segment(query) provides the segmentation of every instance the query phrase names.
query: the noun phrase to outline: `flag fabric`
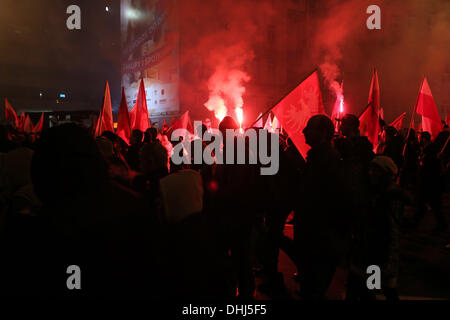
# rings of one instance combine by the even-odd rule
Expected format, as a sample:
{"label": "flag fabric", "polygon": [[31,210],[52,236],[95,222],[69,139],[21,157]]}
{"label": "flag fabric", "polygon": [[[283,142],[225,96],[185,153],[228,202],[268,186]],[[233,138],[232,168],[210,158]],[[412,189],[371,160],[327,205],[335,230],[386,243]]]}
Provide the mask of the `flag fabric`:
{"label": "flag fabric", "polygon": [[257,118],[258,119],[259,117],[259,120],[255,123],[253,127],[258,128],[263,128],[263,126],[262,113],[260,113]]}
{"label": "flag fabric", "polygon": [[37,133],[41,132],[43,128],[44,118],[44,111],[43,113],[42,111],[41,116],[37,124],[35,126],[34,125],[33,132]]}
{"label": "flag fabric", "polygon": [[124,88],[122,88],[122,94],[121,103],[119,109],[118,115],[117,132],[116,130],[117,135],[123,139],[126,143],[129,143],[129,139],[131,132],[131,125],[130,120],[127,103]]}
{"label": "flag fabric", "polygon": [[320,89],[317,70],[292,91],[273,108],[272,111],[301,154],[305,158],[310,147],[306,143],[303,131],[310,117],[319,114],[324,114],[324,109]]}
{"label": "flag fabric", "polygon": [[16,112],[12,107],[6,98],[5,99],[5,119],[6,121],[12,123],[17,129],[19,126],[19,117],[18,117]]}
{"label": "flag fabric", "polygon": [[96,131],[96,135],[100,135],[105,131],[109,131],[114,132],[113,116],[112,112],[111,99],[109,85],[108,81],[107,80],[105,90],[103,107],[99,117],[99,121],[97,125]]}
{"label": "flag fabric", "polygon": [[431,90],[426,79],[424,77],[419,93],[415,108],[416,113],[422,116],[422,130],[430,133],[433,139],[437,136],[442,129],[442,123],[434,100],[432,95]]}
{"label": "flag fabric", "polygon": [[446,121],[447,126],[450,126],[450,111],[447,116]]}
{"label": "flag fabric", "polygon": [[390,124],[389,126],[394,127],[398,132],[403,126],[403,121],[406,115],[406,112],[404,112],[391,123]]}
{"label": "flag fabric", "polygon": [[194,132],[193,128],[189,114],[189,111],[186,111],[172,126],[171,130],[173,131],[179,129],[183,129],[189,131],[192,135]]}
{"label": "flag fabric", "polygon": [[136,103],[131,111],[132,115],[133,123],[132,129],[137,129],[144,132],[150,127],[149,120],[146,97],[145,87],[143,79],[141,79],[137,97]]}
{"label": "flag fabric", "polygon": [[135,105],[129,112],[130,125],[133,130],[135,122],[136,118],[136,115],[137,105]]}
{"label": "flag fabric", "polygon": [[23,129],[25,121],[26,116],[25,115],[24,111],[21,111],[20,117],[19,118],[19,122],[18,129],[19,131],[23,131]]}
{"label": "flag fabric", "polygon": [[25,119],[23,125],[23,131],[27,133],[32,133],[34,127],[32,122],[28,114],[25,117]]}
{"label": "flag fabric", "polygon": [[272,132],[272,122],[271,115],[270,113],[267,119],[265,124],[264,129],[269,130],[267,131]]}
{"label": "flag fabric", "polygon": [[377,71],[375,70],[373,75],[371,84],[370,89],[368,103],[368,107],[363,113],[360,117],[360,128],[361,134],[367,136],[369,140],[373,145],[375,151],[378,144],[378,138],[380,131],[380,121],[379,123],[380,115],[380,92]]}

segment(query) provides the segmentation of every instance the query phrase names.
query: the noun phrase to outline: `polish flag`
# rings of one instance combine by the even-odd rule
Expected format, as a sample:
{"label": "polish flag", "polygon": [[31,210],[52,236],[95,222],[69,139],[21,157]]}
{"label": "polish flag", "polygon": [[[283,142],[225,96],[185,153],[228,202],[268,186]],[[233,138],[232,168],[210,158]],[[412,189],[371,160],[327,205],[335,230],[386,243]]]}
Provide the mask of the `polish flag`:
{"label": "polish flag", "polygon": [[122,138],[126,143],[129,143],[129,138],[131,133],[130,116],[129,118],[128,108],[126,100],[125,91],[123,87],[122,90],[122,97],[118,115],[117,132],[116,132],[118,136]]}
{"label": "polish flag", "polygon": [[425,77],[420,89],[415,108],[416,113],[422,116],[422,130],[430,133],[433,139],[437,136],[442,129],[442,123],[434,100],[432,95],[431,90]]}
{"label": "polish flag", "polygon": [[315,71],[284,98],[272,109],[272,111],[301,154],[305,158],[310,147],[306,144],[304,136],[302,132],[306,125],[310,117],[319,114],[324,114],[324,109],[319,85],[319,81],[317,71]]}

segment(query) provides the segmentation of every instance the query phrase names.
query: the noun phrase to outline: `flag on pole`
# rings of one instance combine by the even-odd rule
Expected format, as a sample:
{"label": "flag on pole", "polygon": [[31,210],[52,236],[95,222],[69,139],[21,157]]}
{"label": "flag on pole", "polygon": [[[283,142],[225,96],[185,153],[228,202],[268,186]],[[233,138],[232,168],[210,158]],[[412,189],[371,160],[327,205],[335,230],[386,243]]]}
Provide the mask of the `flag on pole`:
{"label": "flag on pole", "polygon": [[96,130],[96,135],[100,135],[105,131],[109,131],[114,132],[114,128],[112,110],[110,92],[109,85],[108,81],[106,81],[106,85],[104,97],[104,101],[101,113],[100,114],[99,119]]}
{"label": "flag on pole", "polygon": [[129,143],[129,139],[131,132],[131,126],[127,103],[124,88],[122,88],[122,94],[121,103],[119,109],[118,115],[117,132],[116,132],[118,136],[122,138],[126,143]]}
{"label": "flag on pole", "polygon": [[305,159],[309,148],[305,141],[305,138],[302,132],[311,116],[324,113],[324,109],[319,85],[319,81],[317,71],[315,71],[284,98],[272,109],[272,111],[301,154]]}
{"label": "flag on pole", "polygon": [[42,131],[43,127],[44,119],[44,111],[43,113],[42,111],[41,116],[37,124],[34,126],[33,131],[34,133],[38,133]]}
{"label": "flag on pole", "polygon": [[368,107],[359,118],[360,122],[360,128],[361,134],[367,136],[369,140],[373,145],[375,151],[378,145],[378,138],[380,131],[380,124],[379,120],[380,116],[380,92],[377,72],[378,71],[374,70],[369,94]]}
{"label": "flag on pole", "polygon": [[12,107],[6,98],[5,99],[5,120],[8,122],[12,123],[15,128],[19,128],[19,119],[16,112]]}
{"label": "flag on pole", "polygon": [[437,136],[442,129],[442,123],[434,100],[432,95],[431,90],[426,79],[424,77],[419,93],[415,108],[415,112],[422,116],[422,130],[430,133],[433,139]]}
{"label": "flag on pole", "polygon": [[179,129],[183,129],[189,131],[192,135],[194,132],[193,128],[189,114],[189,111],[187,111],[173,124],[172,129],[173,131]]}
{"label": "flag on pole", "polygon": [[406,116],[406,112],[404,112],[392,122],[389,126],[390,126],[394,127],[398,132],[403,126],[403,121]]}
{"label": "flag on pole", "polygon": [[130,113],[131,114],[132,124],[133,124],[132,129],[137,129],[144,132],[150,127],[146,96],[145,87],[143,79],[141,79],[137,97],[136,103]]}
{"label": "flag on pole", "polygon": [[19,131],[23,131],[25,120],[26,117],[24,111],[21,111],[21,113],[19,119],[19,124],[18,129]]}
{"label": "flag on pole", "polygon": [[24,123],[23,126],[23,131],[27,133],[32,133],[33,131],[33,127],[34,127],[32,122],[28,114],[25,117]]}

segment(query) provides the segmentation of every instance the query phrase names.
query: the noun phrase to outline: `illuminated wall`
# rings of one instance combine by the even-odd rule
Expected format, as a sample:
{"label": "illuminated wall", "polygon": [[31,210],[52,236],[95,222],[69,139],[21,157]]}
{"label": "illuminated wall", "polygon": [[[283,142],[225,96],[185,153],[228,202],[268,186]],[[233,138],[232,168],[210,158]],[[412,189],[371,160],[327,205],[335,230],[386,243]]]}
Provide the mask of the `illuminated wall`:
{"label": "illuminated wall", "polygon": [[147,102],[150,118],[155,118],[179,112],[179,38],[177,20],[176,0],[121,0],[121,33],[122,47],[121,51],[122,71],[122,85],[125,89],[129,109],[135,105],[140,79],[143,78],[145,82]]}

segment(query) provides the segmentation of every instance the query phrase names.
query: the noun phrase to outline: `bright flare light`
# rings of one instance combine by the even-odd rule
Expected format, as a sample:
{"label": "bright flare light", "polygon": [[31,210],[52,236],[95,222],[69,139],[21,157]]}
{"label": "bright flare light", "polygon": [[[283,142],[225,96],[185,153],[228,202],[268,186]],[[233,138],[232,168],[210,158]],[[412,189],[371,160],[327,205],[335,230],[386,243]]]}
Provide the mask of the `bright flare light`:
{"label": "bright flare light", "polygon": [[235,110],[237,118],[237,119],[239,123],[240,128],[242,128],[243,118],[243,109],[239,107],[238,106]]}

